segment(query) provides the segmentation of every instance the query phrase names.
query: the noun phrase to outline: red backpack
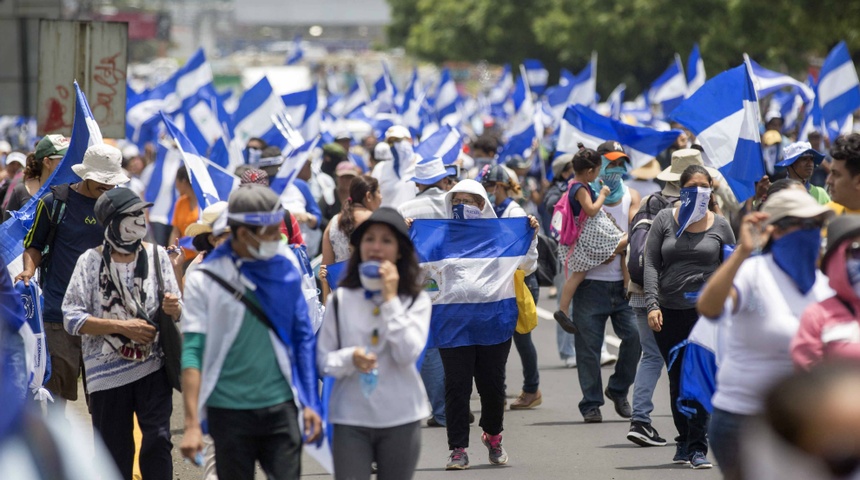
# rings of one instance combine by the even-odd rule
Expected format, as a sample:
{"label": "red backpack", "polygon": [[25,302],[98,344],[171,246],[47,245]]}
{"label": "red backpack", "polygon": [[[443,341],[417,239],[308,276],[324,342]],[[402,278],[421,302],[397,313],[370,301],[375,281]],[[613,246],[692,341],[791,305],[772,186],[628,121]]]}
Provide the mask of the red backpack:
{"label": "red backpack", "polygon": [[575,216],[569,200],[569,194],[575,184],[585,185],[573,178],[568,185],[568,189],[554,205],[550,226],[550,235],[562,245],[569,246],[575,244],[581,232],[581,229],[587,215],[583,209],[581,209],[579,216]]}

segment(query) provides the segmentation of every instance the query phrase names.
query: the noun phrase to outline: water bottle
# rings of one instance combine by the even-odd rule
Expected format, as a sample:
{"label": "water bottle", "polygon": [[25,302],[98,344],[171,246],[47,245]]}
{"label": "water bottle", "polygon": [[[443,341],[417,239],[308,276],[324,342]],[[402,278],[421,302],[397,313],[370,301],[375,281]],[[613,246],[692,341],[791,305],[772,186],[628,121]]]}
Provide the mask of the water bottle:
{"label": "water bottle", "polygon": [[365,398],[369,399],[372,394],[376,388],[378,383],[378,369],[374,368],[369,372],[360,374],[360,379],[361,391]]}

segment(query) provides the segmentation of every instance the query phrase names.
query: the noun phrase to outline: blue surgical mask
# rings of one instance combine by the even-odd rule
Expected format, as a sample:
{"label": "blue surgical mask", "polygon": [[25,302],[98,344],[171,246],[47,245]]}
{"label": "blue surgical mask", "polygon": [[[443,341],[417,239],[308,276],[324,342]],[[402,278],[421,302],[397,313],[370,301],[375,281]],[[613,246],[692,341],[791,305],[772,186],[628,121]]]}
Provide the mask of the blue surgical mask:
{"label": "blue surgical mask", "polygon": [[462,204],[457,205],[452,205],[453,219],[469,219],[482,218],[482,211],[477,207],[472,205]]}
{"label": "blue surgical mask", "polygon": [[814,285],[816,276],[816,263],[819,255],[821,243],[821,231],[817,228],[812,228],[795,231],[773,241],[771,251],[775,262],[794,282],[803,295],[808,293]]}

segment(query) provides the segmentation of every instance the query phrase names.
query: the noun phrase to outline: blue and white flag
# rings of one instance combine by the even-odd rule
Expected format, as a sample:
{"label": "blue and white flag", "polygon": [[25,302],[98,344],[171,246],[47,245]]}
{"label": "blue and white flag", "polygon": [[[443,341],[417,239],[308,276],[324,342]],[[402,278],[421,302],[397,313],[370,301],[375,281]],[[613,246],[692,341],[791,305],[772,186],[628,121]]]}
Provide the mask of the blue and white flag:
{"label": "blue and white flag", "polygon": [[244,93],[235,112],[233,113],[234,139],[242,146],[246,145],[249,139],[254,137],[261,138],[271,145],[275,145],[282,149],[287,143],[272,120],[273,116],[282,115],[286,109],[282,98],[275,92],[267,78],[263,77],[260,81]]}
{"label": "blue and white flag", "polygon": [[[201,215],[203,210],[209,206],[221,200],[217,189],[207,166],[209,161],[201,157],[189,140],[165,114],[161,115],[167,129],[168,134],[175,141],[180,152],[197,198]],[[237,182],[237,178],[226,179],[232,183],[229,188],[230,192]]]}
{"label": "blue and white flag", "polygon": [[433,134],[422,141],[415,149],[415,153],[419,155],[424,159],[435,158],[441,158],[443,165],[451,165],[456,161],[462,148],[462,136],[457,129],[449,125],[444,125]]}
{"label": "blue and white flag", "polygon": [[818,100],[821,110],[822,120],[827,124],[834,122],[842,122],[856,110],[860,108],[860,83],[854,64],[844,41],[841,41],[827,56],[821,69],[817,89]]}
{"label": "blue and white flag", "polygon": [[29,385],[30,390],[36,400],[42,402],[49,401],[53,402],[53,395],[43,386],[51,376],[51,363],[47,348],[47,343],[42,314],[43,302],[41,289],[36,281],[31,279],[27,287],[22,280],[15,283],[15,289],[20,295],[26,321],[21,326],[20,333],[24,342]]}
{"label": "blue and white flag", "polygon": [[159,112],[163,111],[171,115],[180,110],[185,103],[196,96],[208,97],[212,95],[216,95],[213,84],[213,74],[202,47],[170,78],[163,83],[153,88],[140,93],[135,92],[129,88],[127,95],[127,110],[126,117],[127,129],[126,136],[133,142],[140,145],[146,142],[157,142],[157,137],[152,136],[158,131],[153,128],[159,125]]}
{"label": "blue and white flag", "polygon": [[504,163],[511,155],[520,155],[525,158],[530,158],[538,133],[543,129],[538,129],[535,122],[537,111],[530,92],[524,68],[521,68],[522,73],[518,79],[512,97],[515,109],[515,114],[511,119],[506,132],[507,142],[502,146],[499,156],[499,163]]}
{"label": "blue and white flag", "polygon": [[687,91],[685,97],[686,99],[690,96],[704,84],[706,80],[706,74],[703,60],[701,56],[698,43],[695,43],[688,59],[687,68]]}
{"label": "blue and white flag", "polygon": [[560,129],[559,141],[557,147],[557,152],[572,153],[578,151],[577,142],[582,142],[586,147],[595,149],[602,143],[609,140],[613,140],[622,144],[631,160],[632,168],[637,168],[647,163],[672,144],[681,132],[677,130],[665,131],[659,131],[645,127],[638,127],[626,124],[601,115],[587,107],[580,105],[572,105],[566,110]]}
{"label": "blue and white flag", "polygon": [[696,414],[695,410],[687,407],[686,402],[693,400],[699,402],[709,414],[713,412],[712,398],[716,390],[716,382],[718,369],[725,351],[723,346],[726,326],[731,322],[730,310],[726,308],[726,313],[717,321],[700,318],[691,331],[687,340],[672,349],[674,351],[684,347],[681,367],[679,391],[677,402],[678,410],[690,418]]}
{"label": "blue and white flag", "polygon": [[621,112],[627,119],[631,118],[636,120],[639,125],[648,126],[652,125],[654,120],[652,112],[647,103],[647,91],[644,93],[639,95],[631,101],[625,101],[622,103]]}
{"label": "blue and white flag", "polygon": [[422,267],[426,275],[425,288],[433,304],[428,348],[439,347],[448,348],[470,345],[494,345],[512,338],[517,321],[518,313],[513,281],[514,273],[528,251],[535,231],[521,218],[504,219],[442,220],[415,220],[409,231]]}
{"label": "blue and white flag", "polygon": [[461,119],[458,112],[459,94],[456,85],[450,73],[449,69],[445,68],[442,72],[439,85],[433,104],[436,116],[440,125],[450,124],[456,126],[460,124]]}
{"label": "blue and white flag", "polygon": [[292,123],[302,136],[304,138],[313,138],[319,134],[321,128],[322,110],[316,83],[311,89],[288,94],[281,97],[286,108],[286,112]]}
{"label": "blue and white flag", "polygon": [[658,115],[661,119],[667,117],[684,99],[688,88],[680,58],[676,53],[675,60],[660,77],[651,84],[648,94],[648,100],[651,105],[657,105],[661,108]]}
{"label": "blue and white flag", "polygon": [[320,137],[318,136],[313,138],[300,147],[293,150],[285,157],[275,177],[270,179],[270,187],[279,195],[283,194],[296,178],[298,174],[304,166],[316,146],[320,142]]}
{"label": "blue and white flag", "polygon": [[379,79],[374,84],[374,93],[371,99],[370,112],[369,116],[373,116],[377,114],[391,114],[396,112],[396,105],[395,100],[397,96],[397,90],[392,80],[387,64],[383,62],[383,72]]}
{"label": "blue and white flag", "polygon": [[781,90],[774,93],[771,98],[767,113],[765,117],[766,118],[773,114],[776,114],[783,119],[783,131],[791,131],[795,128],[798,118],[800,110],[804,104],[802,97],[795,91],[789,91]]}
{"label": "blue and white flag", "polygon": [[778,90],[785,88],[790,88],[796,90],[803,97],[804,102],[808,103],[815,98],[815,92],[806,84],[787,75],[769,70],[761,66],[744,54],[745,62],[748,62],[751,68],[752,79],[757,93],[759,97],[764,97]]}
{"label": "blue and white flag", "polygon": [[350,91],[335,101],[329,108],[331,114],[337,118],[345,118],[362,109],[369,101],[369,97],[366,90],[359,79],[352,87]]}
{"label": "blue and white flag", "polygon": [[185,102],[180,110],[184,123],[183,131],[198,151],[208,153],[216,142],[231,135],[230,118],[217,95],[193,97],[195,103]]}
{"label": "blue and white flag", "polygon": [[565,69],[562,69],[559,85],[547,93],[547,99],[556,119],[560,119],[569,105],[574,105],[578,104],[591,107],[595,105],[596,99],[596,89],[597,55],[594,51],[591,61],[578,75],[573,75]]}
{"label": "blue and white flag", "polygon": [[626,84],[621,83],[611,92],[607,100],[609,106],[610,118],[616,120],[620,120],[626,89]]}
{"label": "blue and white flag", "polygon": [[400,124],[408,128],[413,138],[419,138],[422,131],[425,118],[430,115],[426,105],[426,93],[421,90],[417,69],[414,68],[409,85],[404,93],[402,102],[398,110],[400,117]]}
{"label": "blue and white flag", "polygon": [[510,97],[514,88],[514,82],[510,64],[505,64],[501,75],[496,83],[491,89],[488,95],[488,100],[490,109],[489,114],[496,118],[504,120],[511,115],[513,110],[510,104]]}
{"label": "blue and white flag", "polygon": [[523,64],[531,92],[537,95],[541,95],[546,88],[548,83],[549,73],[540,60],[534,59],[524,59]]}
{"label": "blue and white flag", "polygon": [[72,166],[78,164],[83,160],[84,154],[89,146],[103,143],[102,135],[90,109],[86,98],[75,81],[74,86],[76,98],[75,112],[68,150],[54,171],[41,188],[27,202],[20,210],[9,213],[13,216],[0,226],[0,258],[13,276],[24,269],[20,259],[23,252],[23,239],[33,224],[37,202],[48,193],[51,186],[79,181],[81,179],[72,170]]}
{"label": "blue and white flag", "polygon": [[150,222],[168,225],[172,223],[174,206],[178,198],[178,193],[175,187],[175,180],[177,171],[182,165],[182,155],[177,149],[159,142],[155,161],[152,168],[152,172],[144,196],[145,201],[153,203],[148,212]]}
{"label": "blue and white flag", "polygon": [[296,35],[293,40],[292,50],[288,56],[285,61],[285,65],[295,65],[303,59],[304,52],[302,46],[302,35]]}
{"label": "blue and white flag", "polygon": [[756,92],[747,65],[741,65],[722,73],[711,79],[692,96],[675,109],[669,118],[689,128],[697,137],[704,150],[704,158],[706,165],[716,168],[723,174],[738,200],[743,202],[754,194],[755,185],[765,174],[759,129],[760,116]]}

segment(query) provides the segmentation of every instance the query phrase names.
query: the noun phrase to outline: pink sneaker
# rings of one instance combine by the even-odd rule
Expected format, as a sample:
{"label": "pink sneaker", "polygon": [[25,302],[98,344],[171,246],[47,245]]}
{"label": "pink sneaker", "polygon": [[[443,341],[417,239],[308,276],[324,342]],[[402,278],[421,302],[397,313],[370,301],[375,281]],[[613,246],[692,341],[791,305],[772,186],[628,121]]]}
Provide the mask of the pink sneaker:
{"label": "pink sneaker", "polygon": [[488,449],[490,463],[497,465],[505,465],[508,461],[508,456],[502,445],[502,434],[494,435],[488,435],[485,431],[482,435],[482,442]]}

